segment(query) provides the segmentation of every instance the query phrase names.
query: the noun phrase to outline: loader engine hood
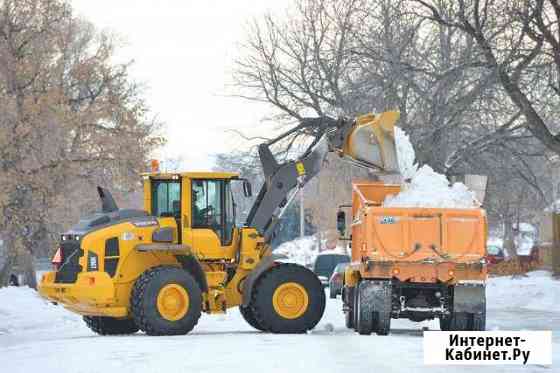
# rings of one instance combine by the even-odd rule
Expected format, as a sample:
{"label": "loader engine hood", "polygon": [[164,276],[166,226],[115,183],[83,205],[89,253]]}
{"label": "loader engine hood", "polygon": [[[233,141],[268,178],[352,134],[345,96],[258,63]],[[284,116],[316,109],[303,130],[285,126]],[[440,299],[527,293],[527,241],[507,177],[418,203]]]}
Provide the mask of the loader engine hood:
{"label": "loader engine hood", "polygon": [[141,221],[157,223],[156,218],[149,215],[146,211],[134,209],[119,209],[111,193],[105,188],[98,186],[97,189],[101,204],[101,211],[81,219],[76,225],[62,235],[62,240],[69,239],[80,240],[85,234],[113,225],[127,221],[132,221],[137,222]]}
{"label": "loader engine hood", "polygon": [[78,240],[86,234],[91,232],[97,230],[126,221],[144,221],[148,222],[155,221],[157,222],[155,217],[148,215],[147,211],[131,209],[122,209],[110,212],[98,212],[81,219],[78,223],[63,234],[63,240],[67,238],[72,239],[76,236],[78,236]]}

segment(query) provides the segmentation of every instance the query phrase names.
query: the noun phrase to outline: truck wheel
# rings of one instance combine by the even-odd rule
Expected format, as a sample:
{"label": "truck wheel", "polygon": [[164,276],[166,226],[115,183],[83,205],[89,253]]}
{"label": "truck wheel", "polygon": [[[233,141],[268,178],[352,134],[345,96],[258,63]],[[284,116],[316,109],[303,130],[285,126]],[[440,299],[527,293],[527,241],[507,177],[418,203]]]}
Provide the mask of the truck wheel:
{"label": "truck wheel", "polygon": [[138,278],[132,290],[131,303],[132,313],[136,324],[148,335],[176,335],[185,334],[193,329],[201,315],[202,295],[199,286],[193,277],[185,270],[170,266],[161,266],[146,271]]}
{"label": "truck wheel", "polygon": [[486,329],[486,310],[485,303],[483,303],[483,305],[482,312],[478,313],[472,313],[468,314],[469,318],[469,326],[468,330],[475,331],[485,331]]}
{"label": "truck wheel", "polygon": [[353,329],[358,332],[357,328],[358,322],[358,298],[359,284],[358,284],[354,287],[353,296],[353,306],[352,310],[353,320]]}
{"label": "truck wheel", "polygon": [[332,286],[330,286],[329,289],[329,293],[330,299],[336,299],[337,297],[337,290]]}
{"label": "truck wheel", "polygon": [[357,305],[356,312],[357,316],[356,329],[359,334],[364,335],[370,335],[374,328],[374,315],[373,304],[372,300],[369,295],[369,281],[361,281],[358,285],[357,289],[356,304]]}
{"label": "truck wheel", "polygon": [[133,319],[118,319],[110,317],[88,316],[84,316],[83,319],[88,327],[94,332],[101,335],[120,335],[131,334],[136,333],[139,329],[135,323]]}
{"label": "truck wheel", "polygon": [[343,292],[343,296],[345,304],[347,310],[345,313],[345,326],[349,329],[354,329],[355,324],[354,323],[355,316],[354,313],[354,287],[344,287]]}
{"label": "truck wheel", "polygon": [[381,335],[388,335],[390,331],[391,320],[392,300],[392,290],[389,281],[384,281],[379,283],[376,292],[374,307],[374,321],[375,319],[374,328],[376,334]]}
{"label": "truck wheel", "polygon": [[299,265],[284,263],[272,267],[260,276],[256,282],[252,293],[251,308],[258,324],[265,330],[275,333],[303,333],[315,327],[323,315],[325,307],[325,294],[322,284],[313,272]]}
{"label": "truck wheel", "polygon": [[469,316],[467,313],[461,312],[455,312],[446,318],[440,318],[440,329],[443,331],[463,331],[468,330],[468,326]]}
{"label": "truck wheel", "polygon": [[486,303],[485,288],[483,293],[480,299],[481,311],[480,313],[473,313],[469,314],[469,330],[476,331],[486,331]]}
{"label": "truck wheel", "polygon": [[258,322],[255,317],[250,305],[246,306],[240,305],[239,310],[242,316],[247,323],[254,328],[258,330],[263,331],[265,330]]}

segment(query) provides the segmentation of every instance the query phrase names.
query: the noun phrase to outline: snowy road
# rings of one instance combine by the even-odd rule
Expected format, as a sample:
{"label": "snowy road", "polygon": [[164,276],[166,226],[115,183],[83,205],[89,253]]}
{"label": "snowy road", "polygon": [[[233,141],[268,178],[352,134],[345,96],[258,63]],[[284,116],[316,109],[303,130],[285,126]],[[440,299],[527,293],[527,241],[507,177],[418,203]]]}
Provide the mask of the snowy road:
{"label": "snowy road", "polygon": [[[194,331],[187,336],[167,337],[149,337],[140,333],[132,336],[106,337],[97,336],[86,328],[79,317],[41,300],[29,289],[9,288],[0,290],[0,368],[2,372],[164,372],[237,372],[339,372],[352,367],[357,372],[399,372],[424,371],[428,372],[472,371],[473,367],[423,366],[422,327],[438,330],[437,322],[417,324],[402,320],[393,320],[391,335],[386,337],[357,335],[345,328],[340,300],[329,300],[324,317],[316,329],[307,335],[275,335],[258,332],[247,325],[236,310],[222,316],[203,316]],[[488,329],[513,330],[553,330],[553,353],[560,349],[560,282],[551,280],[546,272],[535,272],[528,278],[512,280],[508,278],[491,279],[488,289]],[[552,366],[504,366],[476,367],[476,372],[560,372],[560,358],[555,355]]]}

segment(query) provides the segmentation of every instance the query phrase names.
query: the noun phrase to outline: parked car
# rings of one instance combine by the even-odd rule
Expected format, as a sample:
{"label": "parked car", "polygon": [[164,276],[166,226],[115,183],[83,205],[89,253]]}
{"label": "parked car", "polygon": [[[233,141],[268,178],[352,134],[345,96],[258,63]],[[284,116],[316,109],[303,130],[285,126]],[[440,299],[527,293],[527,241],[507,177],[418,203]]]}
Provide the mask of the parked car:
{"label": "parked car", "polygon": [[489,265],[494,265],[501,262],[505,259],[504,251],[502,246],[492,244],[488,244],[487,247],[487,251],[486,260]]}
{"label": "parked car", "polygon": [[330,298],[335,299],[342,291],[344,275],[345,270],[349,263],[345,262],[346,263],[339,263],[335,268],[329,280],[329,284]]}
{"label": "parked car", "polygon": [[313,268],[313,272],[317,275],[324,287],[328,286],[330,278],[336,266],[340,263],[346,263],[350,262],[350,258],[348,255],[339,253],[323,253],[318,255],[314,263]]}

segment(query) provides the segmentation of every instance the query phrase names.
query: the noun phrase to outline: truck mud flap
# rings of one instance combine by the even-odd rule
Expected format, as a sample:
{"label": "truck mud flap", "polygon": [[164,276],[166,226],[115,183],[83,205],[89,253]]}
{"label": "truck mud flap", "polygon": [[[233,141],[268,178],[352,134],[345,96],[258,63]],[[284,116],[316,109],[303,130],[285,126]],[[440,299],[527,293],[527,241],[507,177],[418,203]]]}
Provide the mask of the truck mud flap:
{"label": "truck mud flap", "polygon": [[486,301],[485,292],[485,286],[481,285],[463,285],[459,284],[454,287],[453,302],[453,312],[463,312],[476,314],[485,312]]}

